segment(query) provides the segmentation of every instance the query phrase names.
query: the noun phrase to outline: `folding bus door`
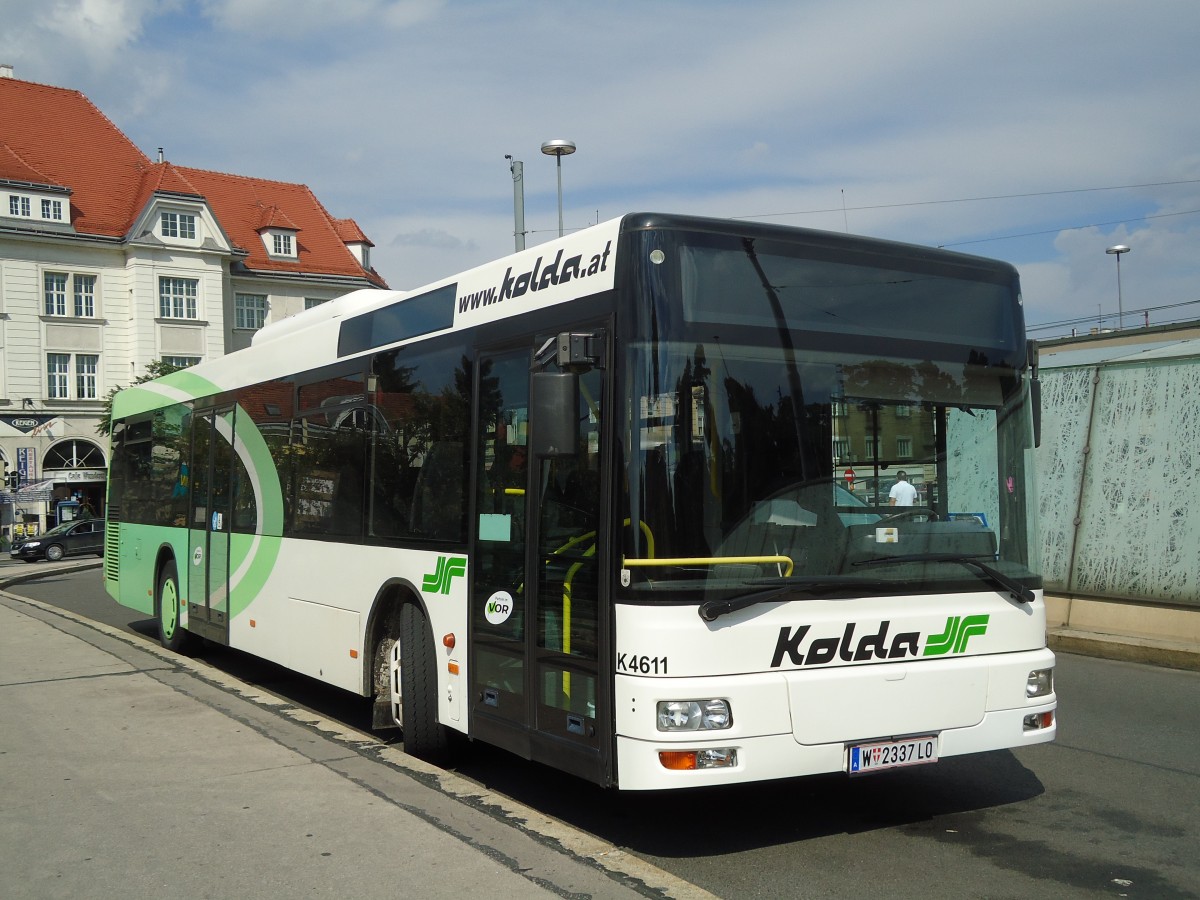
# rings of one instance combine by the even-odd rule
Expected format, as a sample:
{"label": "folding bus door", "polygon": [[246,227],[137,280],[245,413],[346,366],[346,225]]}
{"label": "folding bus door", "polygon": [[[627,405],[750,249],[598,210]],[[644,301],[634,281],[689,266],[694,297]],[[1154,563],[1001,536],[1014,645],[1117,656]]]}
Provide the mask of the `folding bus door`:
{"label": "folding bus door", "polygon": [[530,440],[531,349],[481,356],[477,366],[479,386],[476,507],[477,517],[472,555],[471,622],[471,735],[589,779],[602,782],[604,761],[597,718],[605,707],[599,696],[600,597],[600,439],[603,372],[598,367],[571,380],[576,432],[573,453],[540,455]]}
{"label": "folding bus door", "polygon": [[228,644],[228,587],[231,516],[231,477],[233,454],[232,442],[234,413],[233,407],[227,406],[194,413],[192,417],[192,478],[189,523],[189,557],[186,562],[188,591],[188,630],[216,642]]}

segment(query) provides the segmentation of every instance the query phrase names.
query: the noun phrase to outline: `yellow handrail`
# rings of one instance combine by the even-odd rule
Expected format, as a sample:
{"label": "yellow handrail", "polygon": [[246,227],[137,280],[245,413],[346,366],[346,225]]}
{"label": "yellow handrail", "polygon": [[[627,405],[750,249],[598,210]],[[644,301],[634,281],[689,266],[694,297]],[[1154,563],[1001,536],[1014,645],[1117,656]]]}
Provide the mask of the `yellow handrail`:
{"label": "yellow handrail", "polygon": [[742,564],[783,564],[787,566],[783,577],[790,577],[794,568],[792,558],[785,556],[772,556],[703,557],[695,557],[631,559],[627,558],[623,560],[623,567],[646,567],[692,565],[707,566]]}
{"label": "yellow handrail", "polygon": [[[564,579],[562,599],[562,652],[569,654],[571,650],[571,639],[572,593],[573,579],[583,565],[583,561],[577,561],[569,569]],[[584,552],[584,557],[591,558],[596,552],[595,531],[591,531],[570,540],[552,553],[555,555],[560,554],[587,541],[591,542]],[[643,521],[639,521],[640,529],[646,537],[648,548],[652,556],[654,552],[654,542],[653,535],[648,525]],[[570,698],[571,692],[570,673],[565,671],[562,675],[564,694]],[[631,519],[627,518],[622,523],[628,527],[631,523]]]}

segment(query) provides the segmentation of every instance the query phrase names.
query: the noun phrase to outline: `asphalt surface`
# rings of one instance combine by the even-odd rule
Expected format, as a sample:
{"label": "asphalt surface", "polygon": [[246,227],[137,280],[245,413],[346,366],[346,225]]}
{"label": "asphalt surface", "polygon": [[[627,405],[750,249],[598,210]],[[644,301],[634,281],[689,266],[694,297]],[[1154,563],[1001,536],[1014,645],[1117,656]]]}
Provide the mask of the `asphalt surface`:
{"label": "asphalt surface", "polygon": [[[289,829],[291,817],[304,824],[307,808],[284,791],[271,798],[285,851],[263,852],[261,835],[253,834],[247,851],[270,861],[263,866],[239,856],[243,820],[196,789],[210,777],[196,748],[184,748],[181,767],[161,766],[161,772],[180,781],[194,823],[180,827],[202,858],[187,869],[187,889],[155,888],[155,896],[231,896],[257,875],[237,881],[212,880],[225,853],[239,867],[268,879],[254,887],[254,896],[341,891],[341,882],[361,894],[437,896],[462,888],[462,881],[408,880],[410,857],[457,865],[456,842],[530,884],[520,896],[707,896],[687,881],[729,898],[880,896],[911,897],[1060,897],[1197,898],[1200,873],[1194,851],[1200,827],[1190,797],[1196,791],[1197,683],[1194,673],[1071,655],[1059,657],[1061,728],[1055,744],[957,759],[877,780],[803,779],[708,792],[617,795],[476,745],[448,772],[425,767],[394,744],[368,735],[369,719],[340,693],[223,648],[207,647],[202,661],[177,657],[158,648],[151,621],[111,603],[99,585],[95,560],[87,572],[66,564],[0,565],[0,579],[40,575],[38,583],[14,588],[33,601],[0,595],[0,864],[9,872],[37,872],[62,849],[50,838],[22,843],[9,839],[9,725],[5,605],[99,649],[99,635],[116,635],[127,645],[117,659],[140,651],[153,658],[138,671],[217,713],[194,724],[193,736],[251,732],[301,758],[287,767],[318,767],[357,786],[340,832],[348,844],[331,851],[351,872],[336,871],[337,885],[312,879],[335,869],[330,857],[292,879],[293,857],[326,831]],[[432,849],[411,848],[404,817],[385,816],[381,827],[393,836],[378,856],[374,832],[378,805],[394,805],[443,835]],[[44,807],[54,813],[42,835],[70,834],[71,809]],[[124,673],[99,673],[81,677],[121,692]],[[146,896],[106,882],[84,896]],[[78,883],[57,894],[52,883],[16,896],[78,896]],[[571,862],[607,879],[598,886],[573,880]],[[223,773],[223,749],[212,777],[215,788],[251,773]],[[112,798],[123,798],[123,780],[106,785],[100,772],[95,783]],[[121,799],[107,823],[124,828],[130,814]],[[36,677],[71,689],[74,673]],[[190,832],[216,822],[221,840]],[[162,853],[157,844],[138,839],[138,853]],[[61,778],[35,772],[43,791]],[[121,710],[138,719],[140,707],[129,701]],[[373,852],[342,859],[361,843]],[[0,896],[9,896],[9,878],[0,875]],[[280,854],[283,876],[273,870]]]}

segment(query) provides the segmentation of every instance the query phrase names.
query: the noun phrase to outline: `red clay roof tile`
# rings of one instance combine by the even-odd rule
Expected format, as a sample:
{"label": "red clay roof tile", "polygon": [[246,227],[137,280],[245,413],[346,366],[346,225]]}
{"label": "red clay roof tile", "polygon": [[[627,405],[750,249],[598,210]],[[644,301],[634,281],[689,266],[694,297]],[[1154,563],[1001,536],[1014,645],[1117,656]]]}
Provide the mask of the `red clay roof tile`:
{"label": "red clay roof tile", "polygon": [[115,237],[124,235],[130,218],[130,208],[148,158],[80,92],[12,79],[0,79],[0,114],[4,142],[27,164],[58,184],[71,188],[71,223],[78,232]]}
{"label": "red clay roof tile", "polygon": [[[71,221],[77,232],[110,237],[124,237],[156,192],[204,198],[231,241],[247,254],[243,264],[253,270],[368,278],[374,285],[387,286],[375,271],[364,271],[346,245],[346,241],[367,240],[352,219],[333,219],[307,186],[152,162],[96,107],[79,91],[0,77],[0,178],[62,186],[71,189]],[[297,259],[270,258],[258,232],[265,227],[287,228],[296,232]]]}

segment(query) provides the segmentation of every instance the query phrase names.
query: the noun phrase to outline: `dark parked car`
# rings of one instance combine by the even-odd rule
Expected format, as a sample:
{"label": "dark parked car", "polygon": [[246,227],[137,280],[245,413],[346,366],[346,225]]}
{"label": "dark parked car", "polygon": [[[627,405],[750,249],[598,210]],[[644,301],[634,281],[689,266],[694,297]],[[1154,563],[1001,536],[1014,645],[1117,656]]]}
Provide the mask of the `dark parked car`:
{"label": "dark parked car", "polygon": [[44,558],[55,562],[68,555],[93,554],[104,556],[105,521],[99,517],[62,523],[40,535],[34,536],[14,544],[10,552],[11,557],[29,562]]}

